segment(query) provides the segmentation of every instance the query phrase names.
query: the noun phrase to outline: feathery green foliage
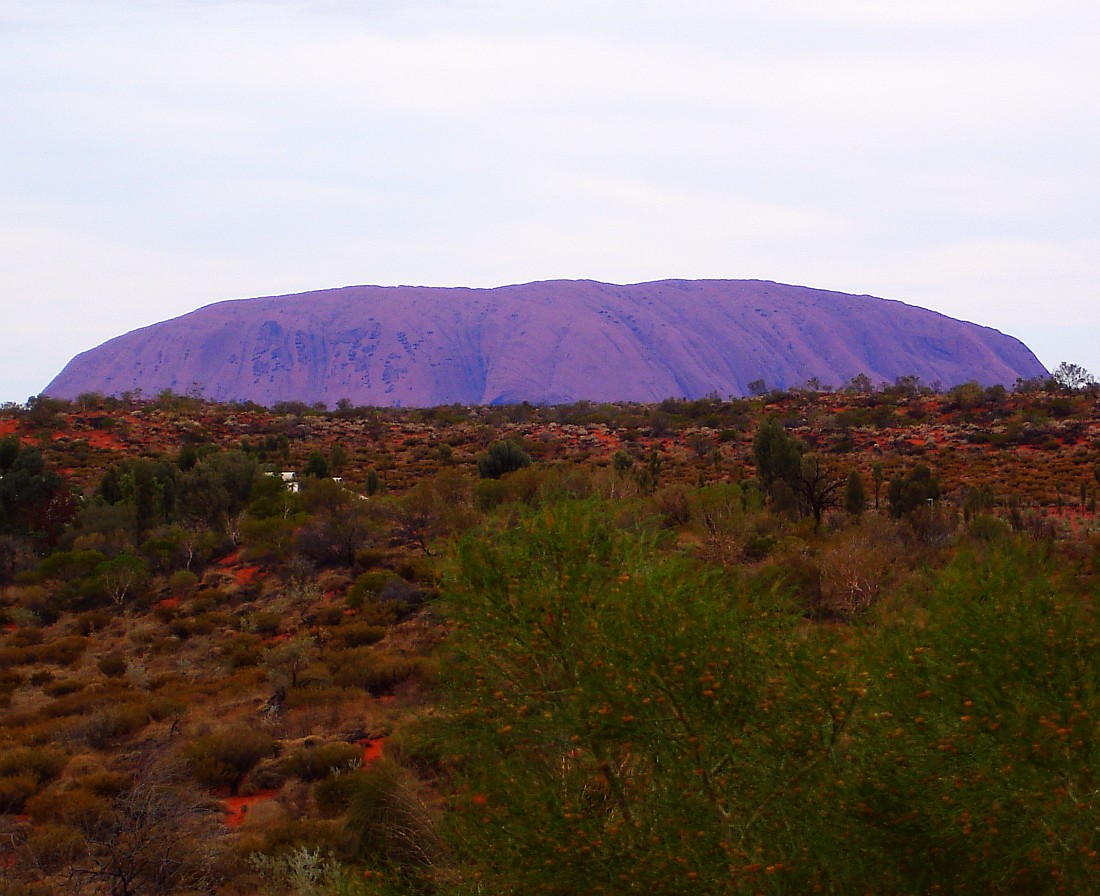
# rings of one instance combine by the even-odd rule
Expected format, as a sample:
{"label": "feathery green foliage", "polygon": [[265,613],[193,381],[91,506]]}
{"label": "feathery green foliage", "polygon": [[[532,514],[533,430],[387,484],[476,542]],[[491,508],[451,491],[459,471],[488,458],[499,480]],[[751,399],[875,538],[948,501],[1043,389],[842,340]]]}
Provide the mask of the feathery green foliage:
{"label": "feathery green foliage", "polygon": [[717,576],[642,536],[623,533],[598,504],[567,502],[522,516],[512,527],[463,541],[451,573],[450,602],[459,625],[450,662],[449,709],[435,735],[447,769],[449,841],[460,862],[456,893],[758,893],[1055,892],[1063,883],[1078,891],[1100,871],[1093,771],[1099,761],[1094,719],[1100,716],[1099,630],[1092,609],[1061,586],[1055,561],[1038,548],[1011,544],[981,554],[962,553],[940,573],[928,573],[922,604],[896,613],[890,625],[841,629],[805,624],[780,595],[762,590],[749,575]]}

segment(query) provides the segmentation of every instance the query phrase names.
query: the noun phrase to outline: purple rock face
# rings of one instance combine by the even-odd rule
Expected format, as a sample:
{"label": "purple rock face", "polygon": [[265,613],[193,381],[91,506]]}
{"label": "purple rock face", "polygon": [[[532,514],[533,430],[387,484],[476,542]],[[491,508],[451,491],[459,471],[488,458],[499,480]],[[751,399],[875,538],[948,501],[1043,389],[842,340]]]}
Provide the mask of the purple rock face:
{"label": "purple rock face", "polygon": [[762,378],[769,388],[801,385],[811,378],[835,386],[863,372],[875,383],[909,375],[948,386],[972,380],[987,385],[1046,375],[1044,367],[1020,341],[999,332],[894,301],[759,281],[668,281],[623,286],[587,281],[549,281],[490,289],[358,286],[287,296],[226,301],[120,336],[74,358],[44,391],[50,396],[72,398],[87,392],[200,393],[214,400],[248,400],[267,405],[282,401],[418,406],[514,402],[563,403],[580,400],[653,402],[667,397],[746,395],[749,383]]}

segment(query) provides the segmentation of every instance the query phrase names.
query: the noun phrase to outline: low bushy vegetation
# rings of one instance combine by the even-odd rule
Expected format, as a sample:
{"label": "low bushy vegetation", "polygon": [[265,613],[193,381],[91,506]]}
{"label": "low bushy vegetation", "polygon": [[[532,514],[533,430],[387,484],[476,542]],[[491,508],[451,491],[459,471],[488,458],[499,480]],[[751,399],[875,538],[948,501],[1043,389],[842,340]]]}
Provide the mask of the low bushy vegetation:
{"label": "low bushy vegetation", "polygon": [[1100,417],[1094,386],[1050,381],[1007,390],[966,384],[940,396],[910,377],[882,389],[859,377],[841,392],[761,387],[752,399],[531,408],[364,409],[215,405],[168,395],[151,402],[92,397],[0,412],[0,893],[252,894],[790,893],[1089,892],[1097,875],[1095,756],[1100,538],[1094,509],[1100,481]]}
{"label": "low bushy vegetation", "polygon": [[464,872],[462,892],[761,892],[1055,892],[1071,880],[1082,886],[1098,872],[1097,797],[1091,784],[1100,675],[1095,663],[1100,635],[1091,600],[1082,600],[1058,556],[1046,546],[1012,540],[993,548],[965,547],[939,568],[922,570],[856,626],[809,625],[799,595],[750,570],[720,574],[663,548],[652,536],[624,534],[599,504],[563,504],[525,517],[512,529],[464,542],[457,555],[451,597],[460,624],[452,650],[449,713],[435,728],[451,799],[446,820]]}
{"label": "low bushy vegetation", "polygon": [[234,793],[243,778],[260,760],[274,752],[276,744],[274,738],[267,733],[254,728],[237,725],[194,739],[185,750],[189,772],[197,781],[211,788],[224,788]]}

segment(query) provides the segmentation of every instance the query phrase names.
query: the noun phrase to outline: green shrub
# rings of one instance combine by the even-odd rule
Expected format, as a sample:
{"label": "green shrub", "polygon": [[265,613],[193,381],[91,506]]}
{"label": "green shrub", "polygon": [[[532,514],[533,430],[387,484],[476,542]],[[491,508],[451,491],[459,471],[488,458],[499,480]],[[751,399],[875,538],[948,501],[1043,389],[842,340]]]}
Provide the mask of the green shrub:
{"label": "green shrub", "polygon": [[38,662],[53,664],[63,666],[70,666],[74,664],[82,657],[88,646],[88,639],[80,636],[66,636],[40,645],[35,651],[35,655]]}
{"label": "green shrub", "polygon": [[184,753],[191,774],[199,782],[209,787],[235,789],[247,773],[263,758],[272,754],[276,746],[274,739],[269,735],[250,726],[236,725],[196,739],[185,747]]}
{"label": "green shrub", "polygon": [[368,646],[378,642],[385,636],[386,628],[382,626],[365,623],[349,623],[332,630],[330,638],[330,643],[335,646],[349,648]]}
{"label": "green shrub", "polygon": [[24,612],[33,613],[36,618],[51,621],[57,617],[58,611],[53,598],[48,589],[39,585],[32,585],[23,587],[11,589],[10,596],[15,607]]}
{"label": "green shrub", "polygon": [[374,548],[361,548],[355,552],[354,559],[354,565],[356,569],[367,570],[380,565],[385,559],[386,555],[384,551]]}
{"label": "green shrub", "polygon": [[218,606],[221,606],[228,602],[228,595],[223,589],[216,587],[205,587],[197,592],[191,602],[191,610],[195,613],[204,612]]}
{"label": "green shrub", "polygon": [[[435,563],[426,558],[416,558],[406,557],[394,566],[398,578],[404,580],[403,585],[410,583],[422,585],[435,585],[437,580],[438,571]],[[465,526],[461,528],[462,532],[469,527]],[[393,585],[391,580],[387,585]]]}
{"label": "green shrub", "polygon": [[81,732],[89,745],[97,749],[104,749],[117,739],[125,737],[142,729],[153,719],[148,706],[141,702],[130,702],[99,709],[90,716],[81,728]]}
{"label": "green shrub", "polygon": [[182,715],[187,708],[187,704],[183,700],[169,696],[158,696],[154,695],[145,699],[144,705],[152,721],[162,721],[166,719]]}
{"label": "green shrub", "polygon": [[168,581],[169,588],[173,594],[187,596],[194,594],[198,584],[198,577],[192,572],[188,570],[178,570],[171,575]]}
{"label": "green shrub", "polygon": [[305,686],[294,688],[288,691],[285,698],[285,705],[288,710],[329,706],[339,706],[346,703],[350,697],[356,696],[346,687],[336,687],[326,683],[311,683]]}
{"label": "green shrub", "polygon": [[[857,609],[869,601],[852,596],[850,571],[874,578],[880,548],[863,525],[803,562],[796,542],[783,542],[783,566],[768,574],[720,575],[665,551],[648,536],[618,532],[599,505],[564,505],[514,518],[511,527],[463,539],[449,573],[446,600],[457,621],[446,671],[447,706],[427,723],[426,742],[436,746],[444,769],[445,823],[459,891],[519,892],[762,893],[1091,892],[1100,869],[1095,721],[1100,715],[1100,630],[1093,601],[1083,595],[1079,568],[1048,546],[1000,541],[960,550],[943,569],[921,569],[919,582],[887,605],[875,597],[864,618],[875,624],[815,625],[776,597],[789,575],[813,585],[818,559],[825,565],[826,597]],[[345,798],[333,785],[333,807]]]}
{"label": "green shrub", "polygon": [[[7,706],[13,693],[24,682],[24,677],[21,673],[7,669],[0,665],[0,708]],[[31,679],[32,684],[34,684],[35,674],[32,674]]]}
{"label": "green shrub", "polygon": [[317,625],[325,627],[333,627],[341,625],[345,620],[345,608],[337,603],[332,605],[320,607],[313,614],[313,622]]}
{"label": "green shrub", "polygon": [[402,578],[394,578],[385,584],[379,593],[377,601],[381,608],[388,611],[399,621],[406,618],[426,603],[426,595],[424,591]]}
{"label": "green shrub", "polygon": [[1095,612],[1074,593],[1072,576],[1057,557],[1041,547],[1002,545],[961,553],[930,581],[930,592],[917,618],[876,639],[877,688],[866,711],[862,743],[838,799],[860,806],[865,828],[853,828],[912,892],[978,890],[995,893],[1085,891],[1099,870],[1100,832],[1086,819],[1100,811],[1100,798],[1091,785],[1096,758],[1091,736],[1100,710],[1100,675],[1095,664],[1100,638]]}
{"label": "green shrub", "polygon": [[319,780],[313,788],[313,795],[318,808],[322,814],[331,817],[344,813],[347,809],[352,797],[358,788],[360,772],[352,772],[333,775],[329,775]]}
{"label": "green shrub", "polygon": [[237,791],[244,796],[255,795],[257,792],[279,790],[286,784],[287,776],[283,768],[283,763],[277,756],[261,760],[248,774]]}
{"label": "green shrub", "polygon": [[29,650],[25,647],[17,646],[5,646],[0,648],[0,669],[10,669],[33,662],[35,658],[34,652]]}
{"label": "green shrub", "polygon": [[170,633],[181,640],[186,640],[191,637],[196,636],[208,635],[227,623],[226,617],[217,613],[204,612],[196,616],[175,618],[168,623],[167,628]]}
{"label": "green shrub", "polygon": [[268,611],[254,611],[245,617],[242,627],[245,631],[252,632],[260,636],[269,637],[278,633],[282,624],[282,618],[280,614]]}
{"label": "green shrub", "polygon": [[750,538],[746,543],[744,550],[744,555],[747,562],[756,562],[765,559],[774,550],[778,543],[777,539],[771,536],[763,535]]}
{"label": "green shrub", "polygon": [[258,666],[263,657],[263,643],[257,636],[243,633],[224,644],[221,651],[221,656],[230,668],[235,669]]}
{"label": "green shrub", "polygon": [[978,541],[988,542],[1003,541],[1011,536],[1011,526],[1005,521],[989,515],[976,515],[967,525],[966,532],[969,537]]}
{"label": "green shrub", "polygon": [[[270,515],[260,518],[253,516],[246,518],[242,526],[243,554],[246,561],[271,563],[288,558],[292,554],[294,530],[302,521],[302,516],[298,513],[285,518],[281,515],[282,511],[276,506],[272,506],[275,515]],[[269,508],[260,508],[262,513],[266,513]],[[272,504],[282,504],[282,498]]]}
{"label": "green shrub", "polygon": [[88,682],[79,679],[71,678],[64,678],[49,682],[43,686],[43,691],[49,696],[57,698],[81,692],[88,686]]}
{"label": "green shrub", "polygon": [[304,746],[298,749],[284,760],[284,771],[305,781],[313,782],[329,776],[335,770],[350,770],[355,768],[362,759],[363,748],[355,744],[335,742],[310,747]]}
{"label": "green shrub", "polygon": [[421,794],[419,782],[410,772],[388,759],[380,758],[364,771],[353,777],[354,785],[349,796],[344,832],[351,845],[351,851],[357,860],[379,865],[407,876],[436,866],[441,854],[439,838],[428,809]]}
{"label": "green shrub", "polygon": [[512,499],[512,491],[508,488],[508,483],[493,479],[483,479],[474,487],[474,498],[478,509],[487,512],[499,508],[507,502]]}
{"label": "green shrub", "polygon": [[288,821],[274,826],[264,831],[260,850],[263,854],[280,856],[302,848],[324,852],[330,851],[334,842],[339,840],[339,822],[327,820],[301,819]]}
{"label": "green shrub", "polygon": [[24,773],[0,778],[0,814],[17,814],[22,813],[27,800],[37,792],[40,783],[36,775]]}
{"label": "green shrub", "polygon": [[115,617],[111,611],[105,608],[99,608],[80,613],[76,618],[75,630],[79,634],[85,636],[91,635],[106,628]]}
{"label": "green shrub", "polygon": [[362,606],[365,602],[376,599],[386,584],[397,576],[391,570],[370,570],[359,575],[346,594],[346,599],[349,606],[357,609]]}
{"label": "green shrub", "polygon": [[497,479],[506,474],[529,466],[531,462],[530,456],[515,442],[511,440],[503,440],[490,445],[485,454],[478,456],[477,463],[478,473],[482,479]]}
{"label": "green shrub", "polygon": [[35,623],[28,625],[23,625],[17,630],[11,633],[8,637],[8,644],[12,647],[30,647],[42,644],[45,638],[45,632]]}
{"label": "green shrub", "polygon": [[[28,836],[25,852],[34,857],[35,868],[46,874],[54,874],[68,870],[75,855],[80,855],[85,844],[81,833],[69,825],[50,823],[35,824]],[[21,896],[33,896],[39,892],[44,896],[51,891],[43,890],[24,889],[27,885],[20,882],[19,889],[12,891],[12,896],[17,893]]]}
{"label": "green shrub", "polygon": [[85,689],[60,695],[44,706],[38,708],[37,715],[42,718],[59,719],[90,714],[103,705],[109,698],[100,690],[87,687]]}
{"label": "green shrub", "polygon": [[108,799],[81,786],[55,786],[42,791],[27,801],[25,809],[36,826],[55,824],[62,824],[76,827],[84,825],[93,826],[104,817],[109,810],[109,803]]}
{"label": "green shrub", "polygon": [[108,797],[118,796],[134,785],[131,777],[122,773],[107,771],[99,771],[80,777],[78,781],[79,786],[99,796]]}
{"label": "green shrub", "polygon": [[126,673],[128,662],[125,655],[117,652],[112,652],[101,656],[97,662],[97,667],[101,673],[108,677],[115,678],[121,677]]}
{"label": "green shrub", "polygon": [[70,760],[67,753],[52,747],[14,747],[0,752],[0,777],[8,777],[30,775],[40,782],[52,780],[58,776]]}
{"label": "green shrub", "polygon": [[58,551],[45,558],[39,566],[38,575],[45,580],[55,580],[66,581],[88,577],[106,558],[101,552],[93,550],[79,550],[77,551]]}
{"label": "green shrub", "polygon": [[391,652],[362,647],[339,651],[330,651],[326,656],[326,662],[332,673],[334,683],[339,686],[365,689],[372,694],[379,695],[390,692],[395,685],[407,679],[419,671],[419,665],[414,661]]}

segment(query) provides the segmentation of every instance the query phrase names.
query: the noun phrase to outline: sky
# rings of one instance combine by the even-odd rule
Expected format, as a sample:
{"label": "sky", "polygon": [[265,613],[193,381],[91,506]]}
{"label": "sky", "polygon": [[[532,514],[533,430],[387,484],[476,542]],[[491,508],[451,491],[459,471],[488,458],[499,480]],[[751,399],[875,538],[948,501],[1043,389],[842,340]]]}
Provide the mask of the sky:
{"label": "sky", "polygon": [[676,0],[0,0],[0,403],[38,395],[72,356],[117,335],[217,301],[358,284],[491,286],[558,278],[626,283],[669,278],[751,278],[899,299],[1022,338],[1049,369],[1066,359],[1100,375],[1100,7],[1094,0]]}

